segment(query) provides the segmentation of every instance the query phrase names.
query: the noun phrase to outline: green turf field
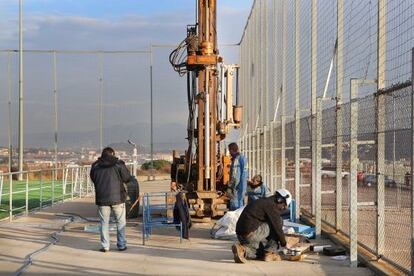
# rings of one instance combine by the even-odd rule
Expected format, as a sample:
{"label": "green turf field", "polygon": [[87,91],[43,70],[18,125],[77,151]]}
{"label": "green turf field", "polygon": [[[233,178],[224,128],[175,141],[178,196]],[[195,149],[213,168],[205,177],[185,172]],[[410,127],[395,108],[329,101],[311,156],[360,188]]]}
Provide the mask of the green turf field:
{"label": "green turf field", "polygon": [[[63,180],[58,180],[54,181],[48,180],[41,181],[29,181],[28,186],[28,202],[29,210],[54,203],[62,202],[65,199],[70,199],[72,196],[72,188],[74,188],[74,183],[68,181],[66,187],[66,192],[63,196]],[[13,215],[23,212],[25,212],[26,198],[26,181],[13,181],[12,193],[13,199],[12,198],[13,209],[19,209],[14,211],[13,210]],[[1,196],[0,213],[0,219],[4,218],[9,216],[9,193],[10,187],[8,179],[3,181],[3,188]],[[74,191],[73,196],[76,197],[80,195]]]}

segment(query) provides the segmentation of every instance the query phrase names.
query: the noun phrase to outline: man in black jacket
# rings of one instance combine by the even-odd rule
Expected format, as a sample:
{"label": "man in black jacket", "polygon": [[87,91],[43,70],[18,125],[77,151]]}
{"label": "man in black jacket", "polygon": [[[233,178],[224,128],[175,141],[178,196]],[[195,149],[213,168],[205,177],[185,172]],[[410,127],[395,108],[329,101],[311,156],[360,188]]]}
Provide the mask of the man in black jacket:
{"label": "man in black jacket", "polygon": [[115,152],[112,148],[108,147],[103,150],[100,158],[92,164],[90,175],[95,187],[95,197],[96,205],[98,205],[98,213],[100,220],[101,252],[108,252],[110,247],[109,226],[111,211],[113,212],[116,220],[117,230],[117,244],[118,250],[122,251],[126,250],[126,237],[125,233],[126,221],[126,213],[125,209],[126,193],[123,183],[127,183],[131,180],[131,176],[123,161],[115,157]]}
{"label": "man in black jacket", "polygon": [[289,205],[292,199],[289,191],[285,189],[278,189],[274,195],[267,198],[261,198],[248,204],[244,209],[239,218],[236,225],[236,232],[239,242],[234,244],[232,247],[235,262],[240,263],[245,263],[247,259],[257,259],[261,258],[266,261],[276,260],[281,259],[270,250],[279,245],[286,248],[287,244],[283,230],[283,222],[280,216],[281,211],[285,210]]}

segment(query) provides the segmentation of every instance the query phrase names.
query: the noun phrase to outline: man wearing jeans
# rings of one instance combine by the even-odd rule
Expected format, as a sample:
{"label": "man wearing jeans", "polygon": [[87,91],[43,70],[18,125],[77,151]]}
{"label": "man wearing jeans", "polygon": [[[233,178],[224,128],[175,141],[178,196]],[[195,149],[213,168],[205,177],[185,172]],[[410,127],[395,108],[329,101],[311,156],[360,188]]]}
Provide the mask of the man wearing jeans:
{"label": "man wearing jeans", "polygon": [[127,249],[126,244],[127,243],[125,234],[126,220],[126,211],[125,209],[126,193],[123,183],[127,183],[131,180],[131,176],[123,161],[115,157],[115,152],[112,148],[108,147],[103,150],[100,158],[92,164],[90,175],[95,187],[95,197],[96,205],[98,205],[98,213],[100,220],[101,252],[108,252],[110,248],[109,225],[111,210],[114,214],[117,227],[117,246],[118,250],[123,251]]}
{"label": "man wearing jeans", "polygon": [[265,261],[273,261],[280,260],[280,256],[273,251],[279,246],[285,247],[288,246],[284,235],[282,218],[280,216],[280,212],[288,207],[292,200],[290,192],[285,189],[278,189],[273,196],[258,199],[250,203],[245,207],[238,220],[236,226],[236,233],[239,241],[232,246],[232,250],[234,255],[234,259],[236,263],[244,263],[249,259],[261,259]]}

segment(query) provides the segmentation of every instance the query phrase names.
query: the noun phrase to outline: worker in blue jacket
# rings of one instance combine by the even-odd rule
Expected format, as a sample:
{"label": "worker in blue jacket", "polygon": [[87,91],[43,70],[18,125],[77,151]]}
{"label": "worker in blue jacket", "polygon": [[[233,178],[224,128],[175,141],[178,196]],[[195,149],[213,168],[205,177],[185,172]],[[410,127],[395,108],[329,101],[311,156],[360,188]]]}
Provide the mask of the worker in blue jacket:
{"label": "worker in blue jacket", "polygon": [[239,151],[239,146],[235,143],[230,143],[228,146],[229,151],[232,158],[230,169],[230,179],[228,187],[227,193],[230,199],[230,210],[235,210],[242,207],[246,204],[245,200],[247,185],[248,169],[248,165],[246,157],[242,155]]}
{"label": "worker in blue jacket", "polygon": [[263,198],[272,196],[272,194],[266,185],[263,183],[261,175],[258,174],[253,177],[251,181],[248,181],[247,189],[248,203],[252,202],[260,198]]}

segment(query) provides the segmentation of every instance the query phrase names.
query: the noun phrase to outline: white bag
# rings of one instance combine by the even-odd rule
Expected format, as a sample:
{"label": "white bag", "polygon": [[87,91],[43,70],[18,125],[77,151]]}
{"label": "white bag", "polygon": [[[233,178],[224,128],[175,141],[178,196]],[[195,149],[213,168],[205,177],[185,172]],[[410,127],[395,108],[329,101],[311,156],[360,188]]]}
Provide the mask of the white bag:
{"label": "white bag", "polygon": [[[215,239],[233,240],[237,240],[236,229],[236,225],[239,218],[241,214],[244,209],[244,206],[234,211],[229,211],[220,219],[215,223],[211,230],[211,237]],[[294,228],[288,227],[283,226],[283,232],[286,234],[291,234],[295,233]]]}

